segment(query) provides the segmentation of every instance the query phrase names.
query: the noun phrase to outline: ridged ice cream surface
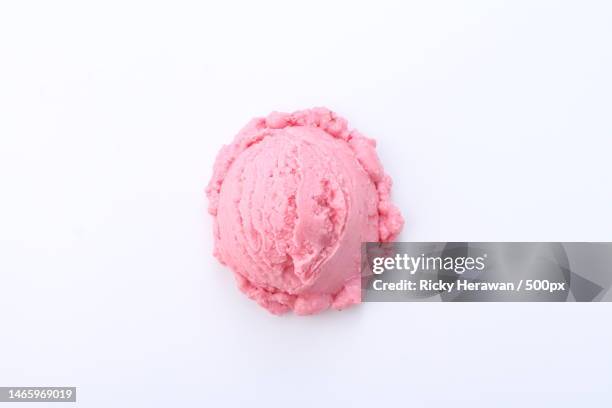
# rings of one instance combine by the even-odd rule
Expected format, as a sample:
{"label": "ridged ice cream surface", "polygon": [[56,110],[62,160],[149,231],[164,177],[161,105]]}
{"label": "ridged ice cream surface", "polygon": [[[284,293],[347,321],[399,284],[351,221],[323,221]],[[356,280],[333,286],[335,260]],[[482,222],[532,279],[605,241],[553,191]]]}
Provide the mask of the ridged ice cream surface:
{"label": "ridged ice cream surface", "polygon": [[390,201],[391,179],[384,172],[375,150],[375,142],[348,128],[346,121],[324,107],[290,113],[272,113],[268,117],[253,119],[235,138],[232,144],[223,147],[217,156],[211,180],[206,190],[209,201],[209,211],[214,217],[215,256],[232,270],[241,291],[275,315],[292,310],[299,315],[314,314],[329,308],[342,309],[361,301],[361,242],[386,242],[395,238],[403,225],[402,215]]}

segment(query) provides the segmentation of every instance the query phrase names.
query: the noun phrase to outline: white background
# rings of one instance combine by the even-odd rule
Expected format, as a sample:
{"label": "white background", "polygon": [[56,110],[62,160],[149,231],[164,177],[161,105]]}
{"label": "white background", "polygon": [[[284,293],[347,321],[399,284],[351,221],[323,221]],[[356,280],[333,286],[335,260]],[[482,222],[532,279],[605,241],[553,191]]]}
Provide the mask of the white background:
{"label": "white background", "polygon": [[378,152],[395,182],[394,197],[407,219],[401,240],[612,241],[612,160],[612,3],[605,1],[399,1],[341,2],[308,0],[300,2],[134,2],[2,1],[0,9],[0,386],[79,386],[78,407],[154,407],[497,406],[609,407],[612,402],[612,337],[611,304],[371,304],[312,317],[272,316],[239,293],[229,272],[213,260],[211,223],[204,194],[216,152],[253,116],[325,105],[348,119],[351,125],[379,141]]}

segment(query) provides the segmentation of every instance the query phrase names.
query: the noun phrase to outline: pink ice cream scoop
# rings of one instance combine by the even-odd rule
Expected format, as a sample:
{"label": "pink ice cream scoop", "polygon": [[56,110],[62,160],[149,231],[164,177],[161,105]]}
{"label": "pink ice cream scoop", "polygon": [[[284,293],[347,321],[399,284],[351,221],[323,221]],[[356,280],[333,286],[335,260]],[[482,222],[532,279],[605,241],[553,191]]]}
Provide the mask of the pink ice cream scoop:
{"label": "pink ice cream scoop", "polygon": [[375,141],[347,128],[347,121],[323,107],[291,113],[272,113],[267,118],[255,118],[239,133],[231,144],[223,147],[217,157],[212,178],[206,190],[210,202],[209,211],[214,218],[215,256],[233,270],[239,287],[246,295],[274,314],[281,314],[291,310],[300,315],[314,314],[329,308],[342,309],[361,301],[360,267],[361,242],[394,240],[404,223],[399,211],[390,201],[391,179],[384,172],[375,150]]}

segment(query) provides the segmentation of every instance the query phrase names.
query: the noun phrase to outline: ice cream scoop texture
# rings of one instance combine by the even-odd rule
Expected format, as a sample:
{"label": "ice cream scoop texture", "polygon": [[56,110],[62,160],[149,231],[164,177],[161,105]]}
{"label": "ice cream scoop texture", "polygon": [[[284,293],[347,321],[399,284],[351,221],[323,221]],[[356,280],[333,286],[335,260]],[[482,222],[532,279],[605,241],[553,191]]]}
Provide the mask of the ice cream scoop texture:
{"label": "ice cream scoop texture", "polygon": [[211,180],[206,190],[209,201],[209,211],[214,217],[215,257],[232,269],[241,291],[274,314],[281,314],[291,310],[300,315],[314,314],[329,308],[342,309],[361,301],[361,243],[375,241],[386,242],[394,239],[402,228],[404,218],[390,200],[391,178],[385,174],[375,150],[376,142],[347,127],[347,121],[324,107],[290,113],[273,113],[265,118],[256,118],[240,131],[231,144],[223,147],[217,156]]}

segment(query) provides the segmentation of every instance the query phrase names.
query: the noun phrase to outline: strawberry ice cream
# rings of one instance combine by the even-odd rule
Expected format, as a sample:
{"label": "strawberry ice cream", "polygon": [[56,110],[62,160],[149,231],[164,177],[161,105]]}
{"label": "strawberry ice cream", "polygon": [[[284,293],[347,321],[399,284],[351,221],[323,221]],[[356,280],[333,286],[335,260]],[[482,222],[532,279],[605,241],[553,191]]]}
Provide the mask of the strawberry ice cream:
{"label": "strawberry ice cream", "polygon": [[361,301],[360,266],[361,242],[394,240],[403,225],[402,215],[390,201],[391,179],[384,172],[375,150],[375,141],[347,128],[347,121],[323,107],[291,113],[272,113],[267,118],[255,118],[239,133],[231,144],[223,147],[217,157],[212,178],[206,190],[209,200],[209,211],[214,218],[215,257],[233,270],[239,287],[246,295],[274,314],[281,314],[291,310],[300,315],[314,314],[329,308],[342,309]]}

